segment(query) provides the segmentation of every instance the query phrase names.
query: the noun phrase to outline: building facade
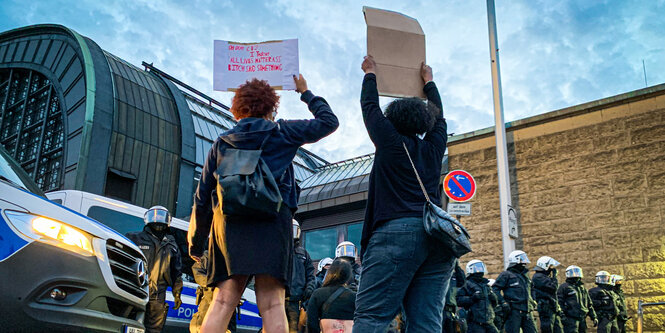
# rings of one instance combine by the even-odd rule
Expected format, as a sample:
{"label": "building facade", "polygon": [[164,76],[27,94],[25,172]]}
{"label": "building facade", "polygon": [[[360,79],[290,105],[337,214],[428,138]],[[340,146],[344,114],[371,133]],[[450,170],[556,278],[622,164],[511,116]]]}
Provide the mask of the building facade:
{"label": "building facade", "polygon": [[[66,27],[57,25],[35,25],[0,33],[0,143],[23,167],[44,191],[74,189],[123,200],[144,207],[163,205],[180,217],[187,217],[191,210],[193,193],[206,155],[218,135],[236,123],[226,106],[158,70],[144,70],[129,63],[100,48],[95,42]],[[296,178],[301,181],[314,174],[318,167],[325,165],[326,161],[303,149],[298,154],[294,163]]]}

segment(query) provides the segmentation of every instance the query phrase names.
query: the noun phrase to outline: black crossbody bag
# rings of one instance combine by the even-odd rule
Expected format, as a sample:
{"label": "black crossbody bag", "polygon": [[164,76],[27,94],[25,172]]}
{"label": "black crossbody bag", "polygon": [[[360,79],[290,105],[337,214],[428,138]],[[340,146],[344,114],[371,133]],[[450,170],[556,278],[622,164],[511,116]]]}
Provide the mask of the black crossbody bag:
{"label": "black crossbody bag", "polygon": [[453,253],[454,256],[458,258],[472,251],[470,241],[470,237],[465,227],[457,220],[440,207],[432,203],[418,173],[414,163],[404,142],[401,142],[403,146],[426,200],[423,210],[423,222],[426,233],[438,240],[441,245]]}

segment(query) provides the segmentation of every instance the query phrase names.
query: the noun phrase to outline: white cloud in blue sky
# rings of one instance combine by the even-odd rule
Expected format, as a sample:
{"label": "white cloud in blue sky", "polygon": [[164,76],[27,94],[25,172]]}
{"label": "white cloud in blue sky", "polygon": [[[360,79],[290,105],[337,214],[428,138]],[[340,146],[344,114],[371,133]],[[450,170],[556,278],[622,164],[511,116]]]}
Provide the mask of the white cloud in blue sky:
{"label": "white cloud in blue sky", "polygon": [[[102,48],[136,65],[145,61],[228,104],[232,94],[212,91],[212,59],[213,40],[256,41],[292,38],[299,38],[301,71],[306,77],[312,90],[327,99],[341,120],[340,130],[309,149],[333,162],[374,151],[361,120],[359,99],[362,76],[360,64],[365,51],[365,26],[362,11],[363,5],[400,11],[419,20],[426,34],[428,63],[434,68],[435,80],[441,92],[450,132],[461,133],[493,126],[493,117],[486,9],[486,1],[370,1],[363,3],[342,0],[334,1],[279,0],[271,1],[160,1],[156,0],[112,1],[43,1],[3,0],[0,9],[0,31],[32,24],[55,23],[67,26],[97,42]],[[505,118],[510,121],[645,87],[642,60],[646,65],[649,86],[665,82],[665,1],[572,1],[498,0],[496,4]],[[283,92],[280,115],[289,118],[310,117],[295,92]]]}

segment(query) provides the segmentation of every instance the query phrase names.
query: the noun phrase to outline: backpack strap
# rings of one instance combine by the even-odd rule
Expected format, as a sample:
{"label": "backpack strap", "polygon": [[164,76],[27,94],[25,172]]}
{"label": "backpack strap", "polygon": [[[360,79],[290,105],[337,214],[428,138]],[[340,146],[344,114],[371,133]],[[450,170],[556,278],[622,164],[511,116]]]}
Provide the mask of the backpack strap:
{"label": "backpack strap", "polygon": [[322,306],[322,310],[321,314],[326,313],[333,302],[343,293],[347,290],[345,287],[341,286],[332,294],[331,294],[324,304]]}

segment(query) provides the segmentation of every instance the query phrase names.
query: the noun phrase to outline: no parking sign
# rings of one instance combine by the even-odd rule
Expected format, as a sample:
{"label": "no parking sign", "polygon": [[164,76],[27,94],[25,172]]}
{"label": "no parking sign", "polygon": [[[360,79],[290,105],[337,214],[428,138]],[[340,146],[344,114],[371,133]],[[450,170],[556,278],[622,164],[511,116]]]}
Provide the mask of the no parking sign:
{"label": "no parking sign", "polygon": [[474,196],[476,189],[476,183],[472,176],[467,172],[463,170],[455,170],[448,173],[444,179],[443,184],[445,193],[452,201],[462,202],[470,200]]}

